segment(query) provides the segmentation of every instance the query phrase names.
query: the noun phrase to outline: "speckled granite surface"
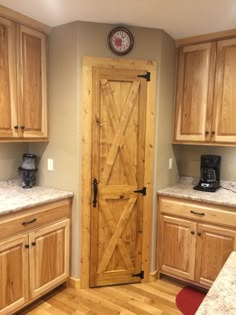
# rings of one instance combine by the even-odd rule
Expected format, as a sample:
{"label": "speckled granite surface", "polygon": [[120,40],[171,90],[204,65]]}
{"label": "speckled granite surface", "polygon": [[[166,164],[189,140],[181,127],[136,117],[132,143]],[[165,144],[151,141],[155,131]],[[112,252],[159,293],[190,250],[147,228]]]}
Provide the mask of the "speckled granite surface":
{"label": "speckled granite surface", "polygon": [[213,314],[218,315],[236,315],[236,252],[232,252],[229,257],[214,283],[197,311],[194,315],[209,315]]}
{"label": "speckled granite surface", "polygon": [[28,189],[24,189],[20,186],[20,182],[17,180],[10,180],[8,181],[0,181],[0,215],[3,214],[23,209],[49,202],[58,200],[73,196],[74,193],[56,189],[37,186]]}
{"label": "speckled granite surface", "polygon": [[178,183],[174,185],[158,190],[158,194],[166,196],[174,197],[179,198],[186,198],[191,200],[207,202],[217,204],[229,206],[236,207],[236,182],[221,181],[222,188],[218,189],[215,193],[209,192],[205,192],[194,190],[193,188],[198,182],[198,178],[186,177],[181,177]]}

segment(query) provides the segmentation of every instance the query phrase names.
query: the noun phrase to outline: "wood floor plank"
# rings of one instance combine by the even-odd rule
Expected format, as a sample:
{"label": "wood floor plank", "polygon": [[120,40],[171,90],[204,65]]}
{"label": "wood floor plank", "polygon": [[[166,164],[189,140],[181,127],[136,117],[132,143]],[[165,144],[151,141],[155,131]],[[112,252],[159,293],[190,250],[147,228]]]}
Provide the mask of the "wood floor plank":
{"label": "wood floor plank", "polygon": [[18,312],[17,315],[103,315],[181,315],[175,304],[175,298],[179,291],[182,289],[183,285],[164,279],[160,279],[152,283],[143,283],[103,287],[88,289],[79,289],[60,287],[55,290],[22,311]]}
{"label": "wood floor plank", "polygon": [[[175,295],[169,294],[165,292],[163,292],[156,287],[154,287],[148,284],[144,284],[142,285],[142,289],[145,293],[146,294],[151,294],[156,295],[158,291],[158,296],[170,301],[174,303],[175,301]],[[140,288],[139,287],[134,284],[134,287]]]}
{"label": "wood floor plank", "polygon": [[159,293],[158,289],[155,295],[146,292],[141,288],[137,288],[133,286],[122,286],[118,289],[122,292],[127,296],[131,296],[136,300],[145,304],[148,304],[153,306],[163,311],[167,314],[172,314],[176,315],[180,314],[178,310],[174,311],[175,306],[175,302],[171,301],[160,296],[159,297]]}
{"label": "wood floor plank", "polygon": [[[94,303],[96,303],[96,310],[98,305],[102,306],[104,310],[101,314],[108,315],[118,315],[123,311],[127,311],[114,303],[109,299],[107,299],[107,297],[102,296],[99,294],[99,290],[93,289],[90,290],[82,290],[80,297],[83,296],[91,302]],[[128,312],[127,315],[129,315]],[[134,314],[129,314],[132,315]]]}
{"label": "wood floor plank", "polygon": [[132,297],[122,295],[121,292],[114,287],[108,288],[109,287],[105,288],[101,288],[100,291],[104,292],[104,296],[109,296],[109,299],[112,299],[114,303],[115,302],[120,306],[128,310],[134,314],[139,315],[151,315],[151,313],[146,310],[144,310],[136,305],[133,304],[129,302],[132,301]]}

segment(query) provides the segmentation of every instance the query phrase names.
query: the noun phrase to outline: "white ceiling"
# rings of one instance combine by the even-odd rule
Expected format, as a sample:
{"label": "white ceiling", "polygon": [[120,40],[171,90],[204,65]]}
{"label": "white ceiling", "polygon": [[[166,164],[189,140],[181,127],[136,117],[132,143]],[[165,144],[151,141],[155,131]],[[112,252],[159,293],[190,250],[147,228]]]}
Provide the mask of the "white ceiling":
{"label": "white ceiling", "polygon": [[37,0],[0,0],[0,4],[26,15],[50,26],[56,26],[77,20],[86,21],[119,24],[130,26],[138,26],[164,29],[168,33],[175,39],[236,28],[236,0],[116,0]]}

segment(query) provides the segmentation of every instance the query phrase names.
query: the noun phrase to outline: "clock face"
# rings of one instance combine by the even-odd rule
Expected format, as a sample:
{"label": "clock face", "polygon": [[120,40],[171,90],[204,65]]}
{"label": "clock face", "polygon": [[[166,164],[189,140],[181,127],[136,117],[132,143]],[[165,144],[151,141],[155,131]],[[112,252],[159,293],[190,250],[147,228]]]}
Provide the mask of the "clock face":
{"label": "clock face", "polygon": [[113,52],[117,54],[118,55],[124,55],[128,53],[133,48],[133,44],[134,42],[133,37],[130,31],[125,28],[121,27],[116,27],[118,28],[113,29],[109,35],[109,45]]}

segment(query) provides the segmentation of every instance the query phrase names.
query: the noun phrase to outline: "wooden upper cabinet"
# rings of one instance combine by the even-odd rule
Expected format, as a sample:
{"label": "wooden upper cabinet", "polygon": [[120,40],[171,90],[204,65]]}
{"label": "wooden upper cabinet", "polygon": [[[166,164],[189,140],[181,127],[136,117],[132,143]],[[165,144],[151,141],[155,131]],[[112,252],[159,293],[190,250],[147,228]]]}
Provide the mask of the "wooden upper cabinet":
{"label": "wooden upper cabinet", "polygon": [[20,131],[24,137],[47,137],[47,110],[46,87],[46,39],[45,35],[24,26],[19,26],[18,32],[19,36],[19,49],[18,72],[21,74],[19,84],[18,94],[19,106],[19,123]]}
{"label": "wooden upper cabinet", "polygon": [[179,48],[178,70],[177,77],[176,109],[175,128],[175,134],[174,141],[181,143],[226,144],[236,144],[236,89],[234,88],[236,85],[236,38],[183,47]]}
{"label": "wooden upper cabinet", "polygon": [[15,131],[14,126],[18,125],[17,124],[17,115],[16,92],[16,72],[15,53],[16,49],[15,42],[16,35],[15,28],[15,24],[12,22],[3,18],[0,18],[0,114],[0,137],[12,137],[15,135]]}
{"label": "wooden upper cabinet", "polygon": [[0,141],[22,141],[47,140],[48,135],[47,118],[46,57],[46,36],[42,33],[0,17],[0,114]]}
{"label": "wooden upper cabinet", "polygon": [[216,79],[215,86],[214,107],[213,124],[214,141],[219,142],[227,142],[236,143],[236,76],[236,38],[233,39],[218,41],[217,46]]}
{"label": "wooden upper cabinet", "polygon": [[202,44],[184,47],[179,50],[179,52],[177,86],[176,107],[176,122],[175,129],[176,133],[175,140],[186,141],[205,141],[209,136],[209,131],[211,127],[211,122],[209,118],[212,113],[213,80],[214,70],[215,48],[215,43],[205,43],[207,44]]}

